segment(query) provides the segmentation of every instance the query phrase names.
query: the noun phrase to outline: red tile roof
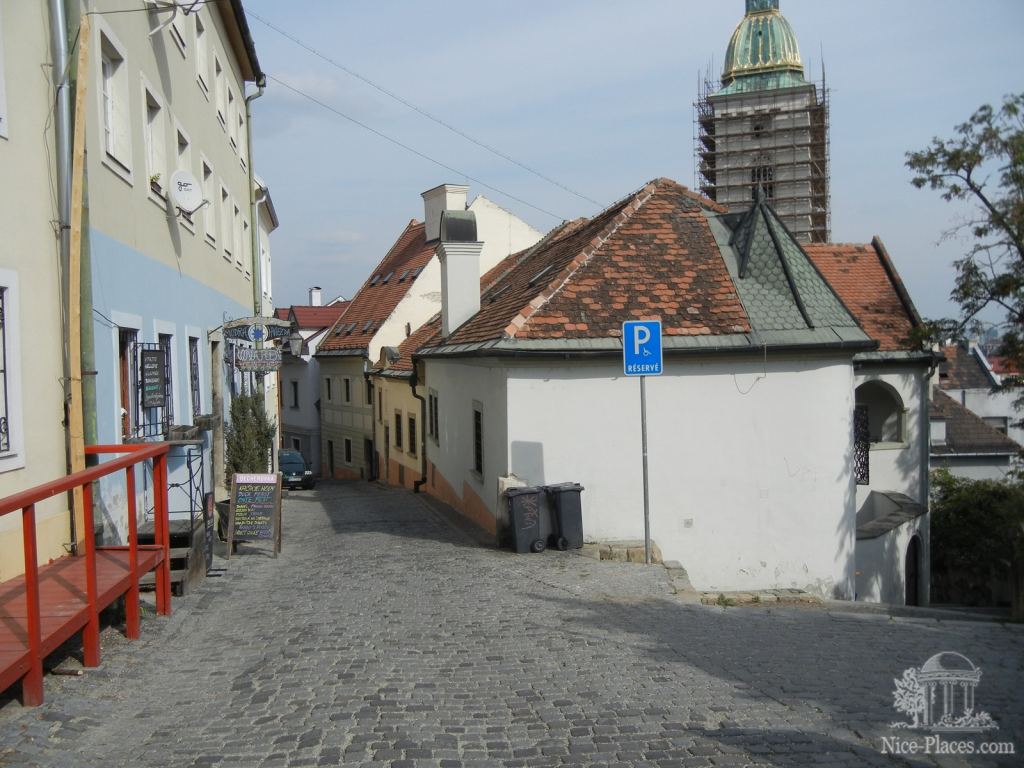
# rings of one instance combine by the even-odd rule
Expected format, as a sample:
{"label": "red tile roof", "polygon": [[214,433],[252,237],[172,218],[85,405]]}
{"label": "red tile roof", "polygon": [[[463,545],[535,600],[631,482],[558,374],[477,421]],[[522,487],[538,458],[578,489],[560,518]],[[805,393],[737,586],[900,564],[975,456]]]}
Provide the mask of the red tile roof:
{"label": "red tile roof", "polygon": [[665,335],[706,335],[750,332],[751,327],[703,212],[706,208],[721,214],[725,209],[668,179],[659,179],[590,220],[565,225],[530,250],[507,258],[484,276],[480,311],[445,340],[449,344],[473,343],[502,338],[539,339],[617,337],[625,320],[660,317]]}
{"label": "red tile roof", "polygon": [[426,244],[423,224],[412,219],[384,258],[352,299],[347,309],[332,327],[318,350],[317,354],[336,352],[357,352],[367,348],[380,326],[391,314],[413,283],[412,273],[426,265],[434,254],[437,242]]}
{"label": "red tile roof", "polygon": [[333,325],[346,310],[351,302],[343,301],[332,305],[324,306],[308,306],[292,305],[291,310],[300,328],[320,328]]}
{"label": "red tile roof", "polygon": [[1018,367],[1016,363],[1008,357],[1002,356],[997,356],[993,355],[988,357],[989,363],[991,364],[993,371],[1001,376],[1014,376],[1019,374]]}
{"label": "red tile roof", "polygon": [[274,311],[274,317],[281,320],[289,320],[290,307],[283,307],[281,308],[276,308]]}
{"label": "red tile roof", "polygon": [[804,250],[871,338],[877,340],[881,351],[909,350],[910,346],[906,340],[920,319],[881,241],[876,237],[871,244],[803,244]]}

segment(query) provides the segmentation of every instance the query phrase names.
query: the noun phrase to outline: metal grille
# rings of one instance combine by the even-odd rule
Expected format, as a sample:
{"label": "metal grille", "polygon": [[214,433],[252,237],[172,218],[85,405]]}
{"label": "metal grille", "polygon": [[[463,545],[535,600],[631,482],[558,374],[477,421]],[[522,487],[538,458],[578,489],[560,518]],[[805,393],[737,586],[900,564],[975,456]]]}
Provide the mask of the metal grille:
{"label": "metal grille", "polygon": [[[159,343],[147,343],[135,342],[132,346],[132,369],[133,387],[136,393],[137,415],[135,437],[147,438],[162,437],[168,434],[170,426],[173,422],[169,347]],[[163,374],[163,396],[157,399],[155,392],[145,388],[154,386],[156,379],[144,374],[144,367],[147,361],[151,361],[157,358]],[[157,401],[161,405],[153,405]]]}
{"label": "metal grille", "polygon": [[190,380],[193,420],[201,414],[201,399],[200,376],[199,360],[198,339],[194,338],[189,338],[190,372]]}
{"label": "metal grille", "polygon": [[854,472],[857,485],[869,485],[869,469],[870,441],[868,411],[868,405],[856,405],[854,411]]}
{"label": "metal grille", "polygon": [[0,454],[11,450],[8,415],[8,396],[6,350],[7,346],[6,329],[6,289],[0,287],[0,387],[2,391],[0,395]]}

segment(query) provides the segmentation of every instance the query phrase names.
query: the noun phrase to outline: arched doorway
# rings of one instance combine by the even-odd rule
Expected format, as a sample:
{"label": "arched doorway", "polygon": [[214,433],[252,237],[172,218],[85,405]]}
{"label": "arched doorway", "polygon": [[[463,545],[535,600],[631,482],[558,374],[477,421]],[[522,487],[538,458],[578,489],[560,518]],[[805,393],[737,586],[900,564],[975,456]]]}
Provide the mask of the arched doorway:
{"label": "arched doorway", "polygon": [[912,606],[920,605],[921,583],[921,546],[919,537],[915,535],[911,539],[908,545],[905,560],[905,605]]}

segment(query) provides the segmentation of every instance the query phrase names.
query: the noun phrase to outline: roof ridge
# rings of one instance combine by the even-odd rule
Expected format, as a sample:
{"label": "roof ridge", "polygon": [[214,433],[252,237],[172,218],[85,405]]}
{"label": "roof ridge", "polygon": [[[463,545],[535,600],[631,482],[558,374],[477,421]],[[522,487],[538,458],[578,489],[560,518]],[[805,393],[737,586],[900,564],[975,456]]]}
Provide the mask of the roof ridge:
{"label": "roof ridge", "polygon": [[871,244],[881,263],[900,300],[910,317],[913,326],[920,327],[923,322],[903,282],[892,261],[884,244],[878,235],[874,235],[872,239]]}
{"label": "roof ridge", "polygon": [[[549,302],[581,267],[587,264],[602,246],[653,196],[655,192],[663,186],[664,179],[660,178],[647,183],[644,187],[632,194],[632,203],[629,196],[623,199],[619,213],[578,253],[568,263],[556,276],[539,291],[529,303],[519,310],[503,331],[506,338],[514,338],[521,329],[527,324],[534,314]],[[613,209],[610,205],[599,216]]]}

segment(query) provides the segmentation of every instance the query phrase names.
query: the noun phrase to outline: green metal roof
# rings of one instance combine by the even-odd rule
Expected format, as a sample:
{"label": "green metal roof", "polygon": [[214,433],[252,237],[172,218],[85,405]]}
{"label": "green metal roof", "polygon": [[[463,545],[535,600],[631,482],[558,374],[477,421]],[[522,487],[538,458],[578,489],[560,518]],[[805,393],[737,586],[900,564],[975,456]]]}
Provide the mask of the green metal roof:
{"label": "green metal roof", "polygon": [[798,86],[805,83],[803,67],[796,36],[788,22],[780,13],[778,0],[746,0],[746,14],[733,33],[727,51],[723,69],[721,94]]}
{"label": "green metal roof", "polygon": [[852,316],[759,191],[753,207],[745,213],[710,217],[712,229],[752,326],[757,333],[830,329],[845,339],[869,339]]}

